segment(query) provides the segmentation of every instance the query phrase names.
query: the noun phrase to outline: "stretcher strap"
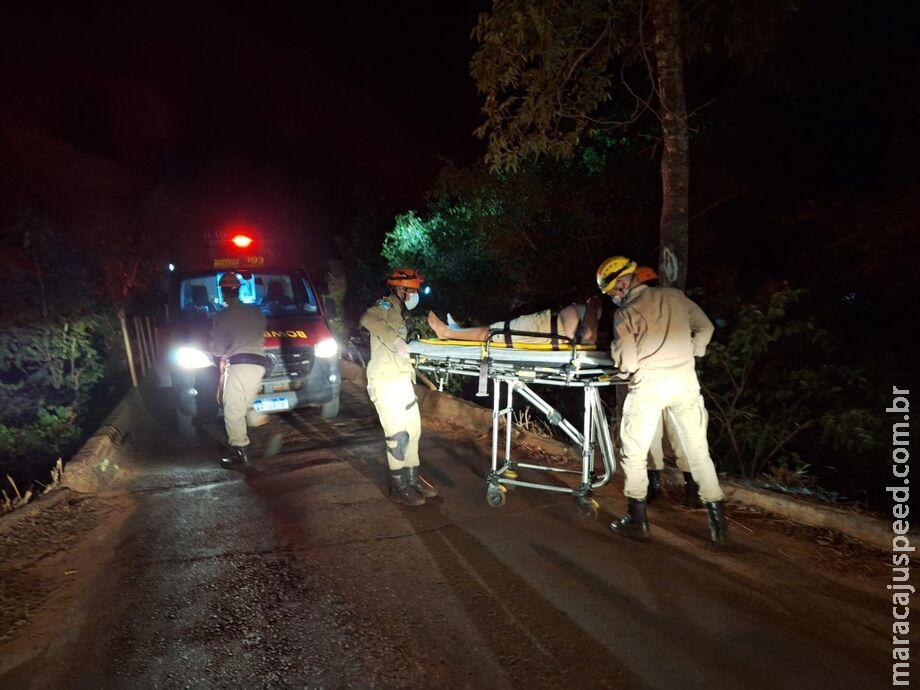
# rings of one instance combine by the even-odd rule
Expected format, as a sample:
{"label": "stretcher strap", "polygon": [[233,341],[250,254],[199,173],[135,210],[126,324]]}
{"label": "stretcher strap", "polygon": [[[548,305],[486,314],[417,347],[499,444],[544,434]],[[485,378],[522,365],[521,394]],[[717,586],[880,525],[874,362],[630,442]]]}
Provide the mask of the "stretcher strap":
{"label": "stretcher strap", "polygon": [[[560,349],[558,325],[558,312],[551,312],[550,321],[550,333],[551,349],[555,351]],[[505,320],[503,330],[505,347],[512,348],[513,344],[511,332],[511,320]]]}

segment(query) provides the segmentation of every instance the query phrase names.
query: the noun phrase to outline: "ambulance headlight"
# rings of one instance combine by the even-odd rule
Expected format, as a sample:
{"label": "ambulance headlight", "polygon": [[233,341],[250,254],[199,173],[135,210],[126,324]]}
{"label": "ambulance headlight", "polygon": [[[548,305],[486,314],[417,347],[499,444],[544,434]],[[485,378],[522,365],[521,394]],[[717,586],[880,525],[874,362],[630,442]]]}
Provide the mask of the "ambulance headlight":
{"label": "ambulance headlight", "polygon": [[338,346],[336,340],[333,338],[328,338],[316,344],[314,351],[316,357],[323,358],[331,358],[336,356],[338,352]]}
{"label": "ambulance headlight", "polygon": [[188,347],[182,347],[177,350],[174,355],[174,360],[178,366],[184,369],[199,369],[214,366],[214,362],[209,354],[196,348]]}

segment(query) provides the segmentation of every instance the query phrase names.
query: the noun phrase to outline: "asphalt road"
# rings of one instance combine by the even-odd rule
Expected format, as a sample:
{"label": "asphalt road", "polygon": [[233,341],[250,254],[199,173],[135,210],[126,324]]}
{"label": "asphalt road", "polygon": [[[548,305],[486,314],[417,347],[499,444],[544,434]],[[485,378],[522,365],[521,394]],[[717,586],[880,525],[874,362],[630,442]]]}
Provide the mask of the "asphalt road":
{"label": "asphalt road", "polygon": [[596,520],[580,518],[569,496],[517,488],[500,509],[487,506],[483,479],[488,462],[482,439],[444,423],[426,423],[422,444],[425,472],[443,494],[420,508],[397,507],[386,498],[382,433],[363,390],[347,386],[339,419],[323,421],[313,410],[280,416],[254,434],[254,444],[263,446],[271,432],[285,433],[284,451],[243,472],[226,472],[217,465],[216,425],[195,442],[183,442],[158,421],[136,436],[142,470],[124,492],[85,499],[91,515],[62,547],[30,560],[19,572],[28,582],[43,582],[43,600],[0,646],[0,688],[394,687],[431,688],[875,688],[890,683],[891,650],[887,569],[882,555],[734,507],[731,513],[735,545],[719,552],[707,544],[705,516],[666,502],[650,508],[654,539],[642,545],[611,535],[606,525],[625,505],[616,485],[600,490],[601,513]]}

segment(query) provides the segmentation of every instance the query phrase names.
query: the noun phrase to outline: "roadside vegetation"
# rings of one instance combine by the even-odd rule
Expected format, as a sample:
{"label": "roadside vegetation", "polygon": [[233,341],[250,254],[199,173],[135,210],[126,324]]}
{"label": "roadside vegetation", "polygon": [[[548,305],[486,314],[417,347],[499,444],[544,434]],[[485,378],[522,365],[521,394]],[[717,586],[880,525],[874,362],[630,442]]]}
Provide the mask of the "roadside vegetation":
{"label": "roadside vegetation", "polygon": [[146,202],[131,206],[134,229],[121,222],[122,215],[109,210],[104,221],[66,226],[33,209],[15,211],[1,219],[0,262],[7,280],[7,289],[0,292],[0,497],[4,511],[19,506],[52,485],[60,478],[61,458],[69,458],[101,422],[130,384],[119,319],[143,285],[150,286],[156,265],[164,265],[149,236],[143,240],[139,238],[164,217],[161,213],[145,215]]}

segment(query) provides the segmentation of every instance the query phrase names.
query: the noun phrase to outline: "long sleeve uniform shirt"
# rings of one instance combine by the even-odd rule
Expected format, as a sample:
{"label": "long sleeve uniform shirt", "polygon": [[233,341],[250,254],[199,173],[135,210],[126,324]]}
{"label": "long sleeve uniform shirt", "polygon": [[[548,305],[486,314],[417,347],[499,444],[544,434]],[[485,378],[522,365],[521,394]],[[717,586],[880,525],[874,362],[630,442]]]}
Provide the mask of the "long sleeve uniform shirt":
{"label": "long sleeve uniform shirt", "polygon": [[394,379],[409,377],[414,383],[415,371],[409,358],[402,357],[397,353],[394,343],[398,337],[407,340],[408,326],[402,314],[402,304],[393,294],[379,300],[365,312],[360,321],[361,326],[369,331],[371,355],[367,368],[368,381]]}
{"label": "long sleeve uniform shirt", "polygon": [[267,319],[258,307],[237,302],[233,302],[214,317],[211,330],[211,353],[218,357],[229,357],[236,354],[245,353],[263,355],[265,334]]}
{"label": "long sleeve uniform shirt", "polygon": [[614,316],[615,335],[611,353],[613,361],[621,371],[632,373],[635,384],[645,380],[659,380],[663,377],[696,377],[694,358],[703,356],[714,332],[714,326],[700,307],[677,289],[641,285],[632,289],[625,304],[617,310]]}

